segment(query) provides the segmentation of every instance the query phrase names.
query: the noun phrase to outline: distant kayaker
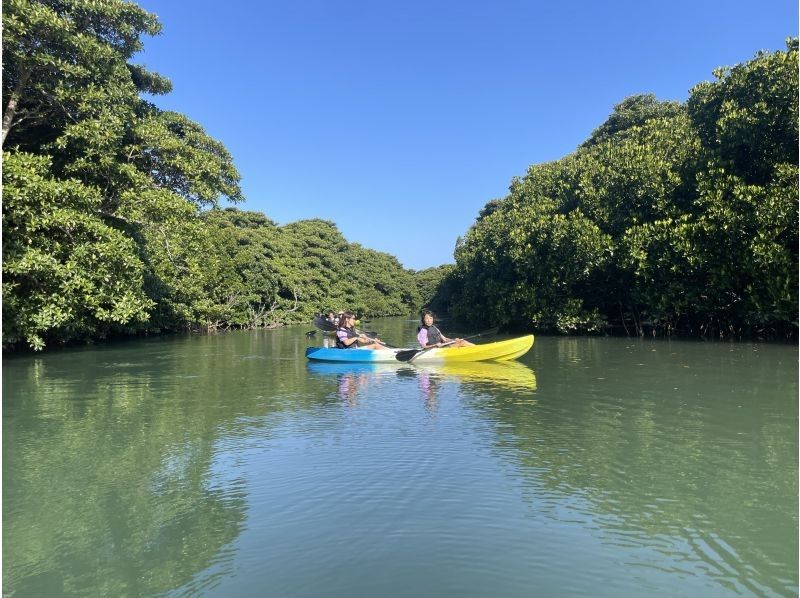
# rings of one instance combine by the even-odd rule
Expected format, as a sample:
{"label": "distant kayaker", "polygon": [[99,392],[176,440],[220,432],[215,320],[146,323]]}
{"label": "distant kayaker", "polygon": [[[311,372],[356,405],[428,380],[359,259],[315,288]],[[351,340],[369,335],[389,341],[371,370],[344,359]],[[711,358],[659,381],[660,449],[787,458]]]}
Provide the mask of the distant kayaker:
{"label": "distant kayaker", "polygon": [[362,348],[365,349],[379,349],[384,348],[378,339],[373,339],[356,331],[355,328],[356,316],[351,312],[344,312],[340,317],[338,327],[336,333],[336,347],[344,349]]}
{"label": "distant kayaker", "polygon": [[449,347],[460,347],[471,346],[474,344],[461,338],[451,339],[445,336],[434,324],[434,315],[432,311],[428,310],[423,310],[421,314],[421,324],[418,328],[418,333],[417,338],[420,345],[424,348],[429,348],[440,347],[446,344]]}

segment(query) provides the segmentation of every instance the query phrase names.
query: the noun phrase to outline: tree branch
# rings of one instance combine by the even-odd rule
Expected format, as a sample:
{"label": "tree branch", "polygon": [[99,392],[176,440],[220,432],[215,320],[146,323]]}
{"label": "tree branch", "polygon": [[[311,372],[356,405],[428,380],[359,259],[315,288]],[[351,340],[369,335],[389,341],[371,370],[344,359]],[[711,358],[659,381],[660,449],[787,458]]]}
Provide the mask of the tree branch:
{"label": "tree branch", "polygon": [[161,233],[163,237],[166,251],[169,259],[172,264],[176,270],[186,272],[189,270],[185,265],[177,264],[172,254],[166,233],[162,227],[155,227],[157,231]]}
{"label": "tree branch", "polygon": [[9,98],[8,103],[4,111],[2,126],[2,140],[1,145],[4,145],[7,135],[13,124],[17,111],[17,107],[23,93],[24,89],[27,84],[33,70],[29,68],[24,70]]}

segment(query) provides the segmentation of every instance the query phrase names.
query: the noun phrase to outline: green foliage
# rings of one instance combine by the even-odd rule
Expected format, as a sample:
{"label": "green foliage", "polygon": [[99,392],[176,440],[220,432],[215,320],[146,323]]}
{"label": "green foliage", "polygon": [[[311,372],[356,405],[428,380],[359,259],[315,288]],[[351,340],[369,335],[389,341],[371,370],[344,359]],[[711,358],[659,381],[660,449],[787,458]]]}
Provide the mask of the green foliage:
{"label": "green foliage", "polygon": [[594,329],[598,324],[598,313],[573,296],[581,288],[588,284],[596,270],[607,261],[610,245],[608,236],[576,209],[564,214],[557,202],[542,197],[534,201],[525,201],[524,196],[531,189],[524,183],[515,187],[508,205],[486,217],[471,229],[456,251],[457,268],[454,275],[462,281],[459,295],[452,302],[453,314],[468,321],[510,324],[563,330]]}
{"label": "green foliage", "polygon": [[663,102],[658,100],[654,94],[642,94],[629,97],[614,107],[614,111],[608,119],[590,135],[589,139],[583,143],[581,147],[589,147],[615,137],[619,133],[635,126],[642,126],[649,120],[657,118],[671,118],[679,115],[684,110],[678,102]]}
{"label": "green foliage", "polygon": [[445,292],[444,289],[453,273],[454,266],[449,264],[439,266],[425,269],[414,273],[414,280],[419,298],[419,302],[415,307],[417,310],[423,307],[427,307],[435,311],[446,308],[445,306],[437,302],[437,296]]}
{"label": "green foliage", "polygon": [[[67,124],[83,120],[86,110],[96,106],[97,96],[94,92],[108,90],[110,80],[117,86],[116,102],[127,103],[131,99],[119,83],[127,81],[135,92],[136,88],[126,63],[142,47],[140,36],[159,34],[160,26],[155,17],[133,4],[120,0],[105,0],[101,2],[87,2],[80,0],[10,0],[3,5],[3,95],[4,99],[3,144],[34,150],[57,137]],[[168,88],[167,82],[149,77],[141,67],[133,67],[142,91],[162,91]]]}
{"label": "green foliage", "polygon": [[279,228],[261,214],[229,208],[206,212],[203,217],[217,229],[213,233],[218,253],[217,260],[228,265],[227,275],[217,280],[217,290],[227,289],[228,304],[232,312],[226,323],[249,327],[270,327],[283,323],[307,321],[315,314],[328,309],[349,309],[368,317],[408,313],[418,301],[412,273],[404,269],[393,256],[364,248],[357,244],[347,242],[333,222],[315,219],[299,221]]}
{"label": "green foliage", "polygon": [[169,80],[127,61],[142,48],[141,37],[161,31],[155,16],[123,0],[98,1],[10,0],[3,10],[4,179],[3,226],[3,348],[8,349],[24,344],[40,350],[46,343],[94,338],[124,332],[270,326],[303,321],[325,308],[356,309],[365,316],[407,313],[418,300],[413,274],[403,269],[395,258],[348,243],[331,222],[306,221],[278,227],[262,214],[217,209],[223,199],[236,203],[243,199],[232,158],[224,145],[208,136],[200,126],[177,112],[162,111],[140,97],[140,93],[166,93],[172,88]]}
{"label": "green foliage", "polygon": [[69,340],[103,336],[146,319],[152,304],[142,290],[144,266],[137,256],[133,241],[92,214],[101,200],[98,191],[75,180],[55,180],[48,172],[48,159],[23,153],[11,154],[5,153],[3,168],[3,343],[11,344],[22,342],[40,350],[48,340]]}
{"label": "green foliage", "polygon": [[771,53],[759,52],[754,59],[734,67],[717,69],[714,73],[718,81],[701,83],[694,88],[687,103],[687,108],[710,159],[748,183],[767,184],[777,164],[798,164],[798,39],[787,40],[787,51]]}
{"label": "green foliage", "polygon": [[564,331],[600,329],[609,322],[640,331],[646,326],[732,333],[786,330],[797,319],[798,43],[789,39],[786,52],[760,53],[751,61],[715,72],[717,81],[698,84],[685,105],[641,95],[627,98],[575,153],[553,163],[532,166],[525,177],[513,180],[509,197],[489,201],[456,249],[456,265],[415,272],[405,270],[394,257],[346,241],[332,221],[309,220],[278,226],[262,214],[218,207],[223,200],[242,201],[238,172],[227,149],[182,114],[160,110],[140,96],[169,92],[170,81],[128,61],[142,48],[141,37],[161,31],[155,16],[123,0],[9,0],[3,9],[3,348],[34,347],[125,332],[274,326],[307,320],[322,309],[352,309],[365,317],[400,314],[427,304],[469,320]]}
{"label": "green foliage", "polygon": [[774,183],[766,187],[744,184],[740,178],[714,170],[699,176],[698,215],[683,215],[676,221],[662,220],[630,229],[624,241],[627,264],[635,274],[635,298],[652,316],[671,328],[679,327],[681,318],[701,322],[702,332],[709,326],[726,331],[776,329],[795,320],[797,308],[797,167],[783,164],[777,171]]}
{"label": "green foliage", "polygon": [[759,53],[752,61],[716,72],[717,82],[696,85],[687,103],[659,102],[651,94],[627,98],[575,153],[558,161],[531,167],[525,177],[512,180],[509,197],[488,202],[456,251],[456,267],[440,286],[436,299],[445,302],[454,314],[477,324],[489,321],[524,328],[566,331],[599,329],[609,323],[640,334],[646,329],[724,335],[794,333],[798,300],[798,48],[796,39],[787,42],[787,52]]}

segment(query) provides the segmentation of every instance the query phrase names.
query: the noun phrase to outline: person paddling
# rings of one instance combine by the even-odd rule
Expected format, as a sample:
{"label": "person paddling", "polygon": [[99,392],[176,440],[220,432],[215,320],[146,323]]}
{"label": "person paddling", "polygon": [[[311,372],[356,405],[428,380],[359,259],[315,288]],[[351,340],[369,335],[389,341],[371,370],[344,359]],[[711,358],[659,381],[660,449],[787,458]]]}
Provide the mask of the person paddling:
{"label": "person paddling", "polygon": [[373,339],[363,334],[359,334],[355,329],[356,316],[351,312],[345,312],[340,316],[338,327],[336,333],[336,347],[344,349],[353,349],[357,348],[368,349],[379,349],[383,348],[383,344],[377,339]]}
{"label": "person paddling", "polygon": [[450,347],[460,347],[471,346],[474,344],[461,338],[451,339],[445,336],[434,324],[434,315],[432,311],[428,310],[423,310],[421,314],[421,324],[418,328],[417,340],[422,347],[426,349],[435,347],[439,347],[445,344]]}

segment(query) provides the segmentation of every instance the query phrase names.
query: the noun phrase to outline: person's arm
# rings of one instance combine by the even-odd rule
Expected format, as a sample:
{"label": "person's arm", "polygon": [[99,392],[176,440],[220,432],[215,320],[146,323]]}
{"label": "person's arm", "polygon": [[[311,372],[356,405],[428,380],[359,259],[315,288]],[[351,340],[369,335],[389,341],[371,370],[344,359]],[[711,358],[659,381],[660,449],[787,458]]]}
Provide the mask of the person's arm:
{"label": "person's arm", "polygon": [[372,338],[361,332],[355,340],[359,341],[360,343],[367,344],[380,343],[380,341],[376,338]]}
{"label": "person's arm", "polygon": [[340,330],[336,333],[338,339],[346,346],[348,347],[352,345],[352,343],[358,341],[358,337],[350,337],[344,330]]}

